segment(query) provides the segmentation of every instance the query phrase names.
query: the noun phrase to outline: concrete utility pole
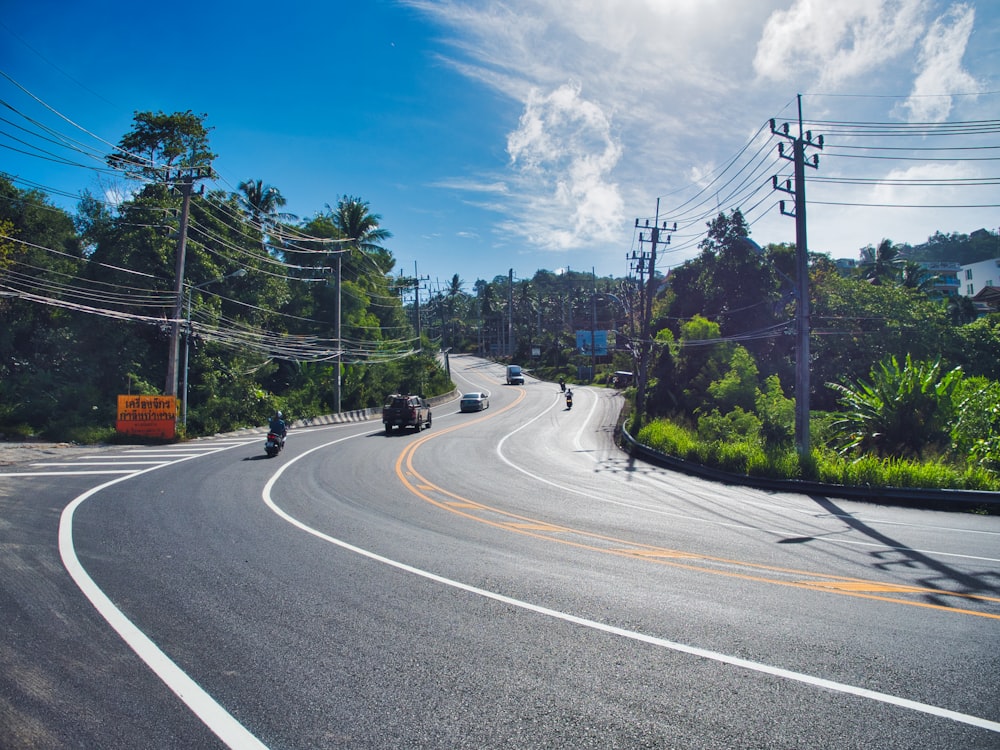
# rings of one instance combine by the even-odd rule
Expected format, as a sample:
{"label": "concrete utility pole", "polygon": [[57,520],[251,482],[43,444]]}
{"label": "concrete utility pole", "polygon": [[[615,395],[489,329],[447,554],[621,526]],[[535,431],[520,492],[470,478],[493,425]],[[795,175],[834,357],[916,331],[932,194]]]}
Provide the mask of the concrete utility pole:
{"label": "concrete utility pole", "polygon": [[418,346],[418,351],[422,351],[422,333],[420,307],[420,285],[421,281],[429,280],[429,277],[420,278],[417,268],[417,262],[414,261],[415,276],[414,281],[415,305],[415,321]]}
{"label": "concrete utility pole", "polygon": [[186,245],[191,195],[193,191],[194,174],[190,172],[180,184],[183,200],[180,220],[178,244],[175,259],[175,294],[173,314],[170,326],[170,341],[165,390],[165,395],[177,397],[178,392],[178,381],[180,344],[180,322],[183,316],[184,306],[184,285]]}
{"label": "concrete utility pole", "polygon": [[592,280],[591,329],[591,368],[590,381],[596,380],[596,330],[597,322],[596,305],[597,289],[595,268],[592,265]]}
{"label": "concrete utility pole", "polygon": [[343,362],[342,323],[342,310],[341,306],[342,290],[342,251],[337,253],[336,285],[335,328],[337,344],[336,367],[336,373],[334,391],[334,399],[335,413],[341,413],[341,397],[342,387],[341,382]]}
{"label": "concrete utility pole", "polygon": [[[640,252],[633,254],[632,261],[637,262],[640,276],[641,314],[640,352],[637,382],[634,429],[636,435],[642,424],[645,405],[649,360],[652,348],[651,335],[651,310],[656,287],[655,279],[656,254],[661,231],[669,232],[676,231],[676,223],[669,229],[666,221],[659,227],[659,200],[657,200],[656,216],[652,228],[647,218],[644,226],[650,229],[650,250],[648,254],[642,252],[641,244],[647,240],[641,231],[639,236]],[[648,276],[645,290],[642,289],[644,271]],[[670,244],[670,235],[668,234],[663,244]],[[639,227],[639,219],[636,219],[636,227]]]}
{"label": "concrete utility pole", "polygon": [[818,168],[818,154],[810,161],[805,160],[805,147],[823,148],[823,138],[821,134],[814,142],[810,131],[803,132],[801,95],[798,95],[798,138],[790,135],[788,122],[778,129],[773,118],[770,122],[771,133],[792,141],[793,151],[792,156],[786,155],[783,142],[778,145],[779,156],[794,163],[794,187],[787,183],[779,184],[777,176],[771,177],[774,189],[794,195],[794,211],[785,211],[785,201],[778,202],[782,214],[794,217],[796,222],[796,298],[796,337],[795,434],[797,450],[802,459],[810,454],[809,422],[810,418],[810,375],[809,352],[810,323],[809,318],[809,278],[806,221],[805,166]]}
{"label": "concrete utility pole", "polygon": [[508,309],[507,332],[507,343],[506,341],[507,356],[513,356],[514,351],[513,328],[513,270],[511,267],[508,274]]}

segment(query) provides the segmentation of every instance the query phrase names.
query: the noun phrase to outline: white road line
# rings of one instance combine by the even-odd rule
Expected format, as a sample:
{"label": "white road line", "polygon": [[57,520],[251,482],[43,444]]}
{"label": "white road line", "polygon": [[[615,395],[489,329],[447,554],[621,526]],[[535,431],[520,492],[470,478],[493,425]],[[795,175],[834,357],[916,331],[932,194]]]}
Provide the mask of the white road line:
{"label": "white road line", "polygon": [[55,467],[78,466],[144,466],[157,464],[163,462],[158,460],[141,460],[137,461],[123,460],[88,461],[82,460],[80,461],[54,462],[41,462],[29,464],[34,467]]}
{"label": "white road line", "polygon": [[[534,473],[516,464],[503,454],[503,444],[521,430],[527,427],[556,406],[559,398],[553,404],[535,417],[523,423],[502,438],[498,443],[495,450],[499,458],[510,467],[536,481],[604,504],[617,506],[650,514],[683,519],[688,521],[721,527],[743,529],[762,533],[789,536],[809,535],[800,531],[768,528],[740,523],[708,519],[693,515],[619,500],[603,495],[599,495],[551,480]],[[813,543],[818,544],[869,547],[883,550],[913,552],[929,556],[948,557],[989,562],[1000,562],[997,558],[973,556],[964,554],[916,548],[893,546],[866,541],[817,537]]]}
{"label": "white road line", "polygon": [[328,535],[298,520],[281,509],[272,498],[271,492],[280,476],[297,461],[314,452],[356,436],[349,436],[313,448],[293,458],[280,467],[264,486],[262,499],[279,517],[312,536],[372,560],[447,586],[515,607],[603,632],[698,657],[816,687],[864,698],[963,723],[1000,734],[1000,722],[995,721],[884,693],[684,644],[576,616],[483,589],[435,574],[383,556]]}
{"label": "white road line", "polygon": [[[192,679],[147,636],[124,615],[90,577],[77,557],[73,540],[73,517],[76,510],[82,503],[101,490],[139,474],[151,472],[170,464],[164,463],[105,483],[91,489],[74,499],[61,513],[58,537],[60,554],[64,565],[76,584],[101,615],[128,645],[149,667],[199,718],[221,741],[234,750],[268,750],[265,746]],[[171,463],[178,463],[197,456],[184,456]]]}
{"label": "white road line", "polygon": [[127,474],[129,475],[137,473],[138,470],[130,469],[132,470],[99,470],[87,471],[83,470],[79,471],[54,471],[50,472],[44,471],[20,472],[0,472],[0,476],[5,477],[31,477],[54,476],[104,475]]}

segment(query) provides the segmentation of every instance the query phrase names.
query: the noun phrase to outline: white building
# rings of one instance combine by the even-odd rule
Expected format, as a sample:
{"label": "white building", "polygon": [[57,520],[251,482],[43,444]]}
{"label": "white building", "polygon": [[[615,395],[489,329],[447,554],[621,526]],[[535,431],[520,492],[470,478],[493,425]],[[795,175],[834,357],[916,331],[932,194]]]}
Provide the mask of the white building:
{"label": "white building", "polygon": [[989,260],[961,266],[960,281],[962,286],[960,292],[963,296],[973,297],[983,289],[989,287],[1000,287],[1000,257]]}

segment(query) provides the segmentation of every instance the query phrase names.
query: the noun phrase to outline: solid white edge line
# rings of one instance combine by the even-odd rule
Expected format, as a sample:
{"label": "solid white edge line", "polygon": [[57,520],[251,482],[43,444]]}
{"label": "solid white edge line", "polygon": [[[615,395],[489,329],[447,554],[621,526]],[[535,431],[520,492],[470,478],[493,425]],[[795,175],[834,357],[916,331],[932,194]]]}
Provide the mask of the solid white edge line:
{"label": "solid white edge line", "polygon": [[74,499],[61,513],[58,535],[58,545],[63,564],[78,587],[102,616],[137,655],[145,662],[158,678],[178,696],[221,741],[234,750],[268,750],[266,746],[244,727],[176,664],[147,636],[124,615],[97,585],[82,566],[75,552],[72,525],[75,511],[84,501],[103,489],[136,476],[193,458],[186,457],[179,460],[117,478],[93,488]]}
{"label": "solid white edge line", "polygon": [[280,517],[292,525],[317,538],[369,559],[447,586],[525,610],[599,631],[702,658],[804,684],[892,705],[1000,733],[1000,722],[995,721],[872,690],[740,658],[625,629],[534,604],[447,578],[374,553],[328,535],[305,524],[282,510],[272,498],[271,491],[282,474],[293,464],[311,453],[357,436],[345,437],[313,448],[286,462],[265,484],[262,494],[263,501]]}

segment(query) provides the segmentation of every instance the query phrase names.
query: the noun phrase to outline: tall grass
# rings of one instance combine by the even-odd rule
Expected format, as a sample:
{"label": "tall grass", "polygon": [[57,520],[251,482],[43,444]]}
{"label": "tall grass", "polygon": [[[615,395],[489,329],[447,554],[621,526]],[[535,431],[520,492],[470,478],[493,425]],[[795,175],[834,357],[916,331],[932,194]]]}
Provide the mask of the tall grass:
{"label": "tall grass", "polygon": [[808,479],[836,485],[888,488],[961,489],[985,491],[1000,491],[1000,475],[981,467],[955,465],[938,460],[883,458],[871,455],[850,459],[823,445],[812,450],[810,455],[801,460],[794,448],[766,448],[760,439],[746,439],[727,441],[701,441],[696,431],[665,419],[658,419],[645,425],[636,437],[640,443],[665,454],[733,473],[774,479]]}

